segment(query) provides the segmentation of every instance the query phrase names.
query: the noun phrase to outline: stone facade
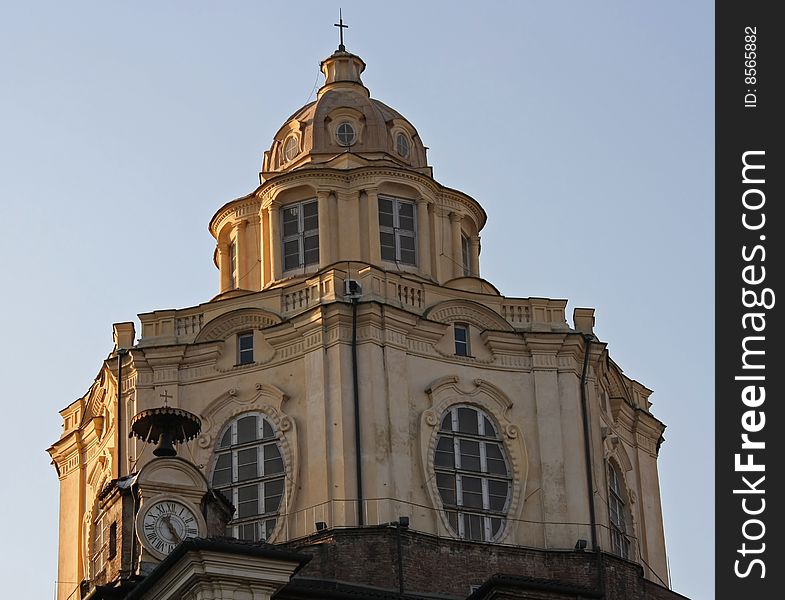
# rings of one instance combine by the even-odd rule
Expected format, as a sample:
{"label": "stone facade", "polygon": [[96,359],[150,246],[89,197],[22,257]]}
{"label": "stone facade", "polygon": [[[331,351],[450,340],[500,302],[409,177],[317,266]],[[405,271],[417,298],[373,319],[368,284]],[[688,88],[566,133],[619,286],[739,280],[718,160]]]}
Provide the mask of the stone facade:
{"label": "stone facade", "polygon": [[[357,546],[322,569],[312,560],[303,572],[340,580],[336,570],[347,569],[346,581],[397,589],[387,575],[371,576],[366,528],[408,520],[408,530],[396,533],[411,566],[404,582],[418,592],[464,596],[495,573],[550,579],[611,597],[655,598],[668,579],[656,459],[665,426],[650,413],[649,389],[625,375],[593,333],[594,309],[576,309],[568,325],[563,299],[505,297],[479,274],[479,235],[487,216],[475,199],[435,181],[416,130],[403,116],[371,97],[360,78],[365,62],[340,50],[321,64],[327,79],[316,100],[294,114],[277,133],[263,161],[258,189],[221,207],[211,221],[220,294],[200,306],[142,314],[139,340],[132,323],[114,324],[115,347],[86,395],[62,410],[64,434],[49,450],[61,481],[59,580],[104,583],[128,573],[129,581],[148,572],[137,562],[98,577],[96,523],[113,516],[101,492],[145,469],[154,458],[143,441],[128,438],[133,415],[164,404],[190,411],[202,419],[201,435],[178,450],[208,486],[221,490],[238,510],[226,533],[306,549],[316,532],[357,528]],[[448,553],[451,577],[433,578],[439,564],[421,552],[431,543],[436,557]],[[488,553],[499,557],[497,566],[471,571],[463,563],[488,562]],[[144,510],[145,495],[135,488],[133,511]],[[618,567],[624,590],[609,593]],[[253,421],[258,436],[244,439],[242,429]],[[601,549],[623,555],[627,561],[591,551]],[[73,599],[73,590],[60,589],[59,600]],[[576,553],[573,548],[590,540],[589,552]],[[607,561],[609,572],[598,576],[598,562]],[[497,579],[498,586],[515,586],[515,580]]]}

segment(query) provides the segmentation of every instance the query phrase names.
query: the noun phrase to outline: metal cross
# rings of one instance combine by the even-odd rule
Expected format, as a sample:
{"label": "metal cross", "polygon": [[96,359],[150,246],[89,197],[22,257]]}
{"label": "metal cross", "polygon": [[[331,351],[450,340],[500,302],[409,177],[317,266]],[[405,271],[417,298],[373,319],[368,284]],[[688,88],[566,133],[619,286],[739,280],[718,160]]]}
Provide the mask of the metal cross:
{"label": "metal cross", "polygon": [[174,398],[169,393],[167,388],[164,393],[160,394],[160,397],[162,397],[164,401],[164,405],[168,407],[168,400]]}
{"label": "metal cross", "polygon": [[350,26],[343,24],[342,15],[341,9],[339,9],[339,23],[333,25],[339,28],[340,36],[340,43],[338,49],[340,51],[345,51],[344,40],[343,33],[344,35],[344,29]]}

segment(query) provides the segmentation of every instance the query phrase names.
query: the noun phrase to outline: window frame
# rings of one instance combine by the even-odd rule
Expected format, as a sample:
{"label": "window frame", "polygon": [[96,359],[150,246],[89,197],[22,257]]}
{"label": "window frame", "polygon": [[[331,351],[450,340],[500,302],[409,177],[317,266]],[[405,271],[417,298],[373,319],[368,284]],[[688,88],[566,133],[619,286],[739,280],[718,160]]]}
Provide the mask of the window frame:
{"label": "window frame", "polygon": [[[453,325],[453,333],[455,348],[455,356],[471,357],[470,328],[468,324],[460,322],[455,322]],[[457,335],[459,330],[465,331],[465,340],[459,340]],[[460,351],[462,346],[463,352]]]}
{"label": "window frame", "polygon": [[471,246],[469,237],[465,233],[461,232],[461,244],[463,267],[463,275],[467,277],[471,276]]}
{"label": "window frame", "polygon": [[[244,331],[237,334],[236,361],[236,366],[242,365],[253,364],[254,362],[254,331]],[[250,348],[243,348],[242,340],[250,339]],[[246,356],[250,352],[250,359]],[[246,355],[244,359],[244,354]]]}
{"label": "window frame", "polygon": [[[403,265],[415,267],[419,266],[418,229],[417,211],[415,201],[392,196],[380,195],[378,198],[379,203],[378,207],[380,256],[383,261],[389,262],[393,262],[398,265]],[[406,262],[401,259],[402,253],[401,242],[401,238],[412,238],[414,262]],[[400,214],[402,205],[411,206],[413,229],[402,229],[400,226]],[[390,258],[385,258],[383,252],[385,246],[381,243],[383,234],[392,235],[394,240],[395,258],[391,260]],[[382,213],[381,202],[386,201],[391,202],[392,208],[393,226],[382,225],[381,220]]]}
{"label": "window frame", "polygon": [[229,245],[229,260],[230,282],[230,289],[237,289],[238,285],[237,268],[237,243],[236,239],[231,239]]}
{"label": "window frame", "polygon": [[[310,198],[305,200],[285,204],[280,210],[280,223],[281,241],[280,239],[282,273],[292,273],[299,270],[304,270],[313,265],[318,265],[320,260],[319,243],[319,225],[318,198]],[[286,262],[287,258],[286,247],[288,242],[298,241],[298,265],[287,268]],[[286,211],[297,207],[297,233],[285,234]],[[305,206],[315,205],[316,228],[305,230]],[[306,241],[315,238],[316,245],[315,252],[316,256],[314,261],[306,262],[306,251],[305,247]]]}
{"label": "window frame", "polygon": [[611,551],[615,554],[626,559],[630,559],[630,542],[627,536],[627,529],[626,504],[623,495],[623,480],[618,470],[614,464],[608,461],[608,496],[609,526],[611,541]]}
{"label": "window frame", "polygon": [[[299,140],[297,136],[291,133],[284,141],[282,151],[283,163],[287,163],[292,161],[298,156],[300,152],[299,145]],[[290,149],[293,149],[293,152],[290,157]]]}
{"label": "window frame", "polygon": [[[356,128],[352,122],[346,120],[342,121],[336,126],[335,133],[336,140],[339,146],[344,147],[349,147],[355,144],[357,140],[357,132]],[[351,140],[342,140],[342,136],[345,132],[341,131],[343,127],[348,127],[351,132]]]}
{"label": "window frame", "polygon": [[[238,415],[226,424],[217,440],[210,478],[210,486],[224,494],[237,509],[231,521],[227,524],[226,535],[240,539],[249,539],[247,535],[249,531],[253,531],[253,541],[270,541],[280,522],[281,510],[285,504],[287,475],[284,456],[277,431],[271,419],[261,412],[254,411]],[[256,418],[256,439],[240,441],[237,425],[244,419],[249,417]],[[229,470],[229,480],[216,482],[216,474],[222,456],[231,456],[228,468],[224,466],[219,471]],[[240,468],[255,464],[256,476],[241,478]],[[256,501],[256,512],[241,516],[241,504],[248,504]],[[240,490],[246,490],[255,486],[255,496],[242,501],[240,499]],[[280,463],[280,471],[267,472],[267,463]],[[241,456],[250,457],[254,449],[255,461],[240,463]],[[277,505],[272,510],[267,510],[267,501],[277,498]],[[275,448],[276,452],[272,457],[268,457],[266,450],[269,446]],[[223,445],[224,439],[229,434],[229,445]]]}
{"label": "window frame", "polygon": [[[399,131],[396,135],[395,139],[395,143],[396,153],[403,158],[408,159],[411,153],[411,143],[409,137],[403,132]],[[404,146],[405,152],[401,152],[402,145]]]}
{"label": "window frame", "polygon": [[103,570],[110,559],[108,556],[109,546],[109,530],[111,526],[109,522],[107,511],[102,511],[94,523],[92,555],[93,576],[98,574]]}
{"label": "window frame", "polygon": [[[434,453],[433,466],[439,500],[450,528],[458,538],[483,542],[491,542],[499,539],[503,534],[513,496],[513,482],[511,461],[507,450],[492,416],[483,409],[473,405],[458,404],[449,407],[441,416]],[[473,411],[477,420],[477,433],[460,431],[460,409]],[[480,480],[479,492],[475,489],[467,493],[480,496],[481,508],[465,504],[466,480]],[[506,491],[501,509],[491,508],[491,497],[500,498],[499,494],[491,494],[491,482],[505,483]],[[498,455],[489,458],[493,461],[498,461],[500,455],[506,474],[492,472],[489,466],[488,443],[498,449]],[[451,446],[450,456],[452,465],[437,464],[437,453],[447,451],[438,449],[442,438],[449,440],[446,445]],[[475,443],[478,449],[479,470],[463,465],[464,457],[476,457],[466,452]],[[439,475],[454,479],[447,484],[454,482],[454,486],[445,488],[439,486]],[[454,503],[447,503],[442,489],[454,493]],[[450,429],[443,429],[444,423],[449,415]],[[487,422],[493,430],[490,434],[485,431]],[[480,531],[472,531],[472,525],[480,525]],[[494,532],[494,520],[499,520],[498,526]],[[468,442],[465,447],[461,442]]]}

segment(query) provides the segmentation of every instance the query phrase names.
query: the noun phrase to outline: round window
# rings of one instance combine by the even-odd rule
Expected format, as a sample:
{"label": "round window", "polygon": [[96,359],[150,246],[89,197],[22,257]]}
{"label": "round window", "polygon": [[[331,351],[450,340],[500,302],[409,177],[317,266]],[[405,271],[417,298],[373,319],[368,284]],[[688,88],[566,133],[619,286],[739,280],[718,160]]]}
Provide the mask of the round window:
{"label": "round window", "polygon": [[356,134],[354,128],[350,122],[343,122],[338,125],[336,132],[337,142],[342,146],[350,146],[356,141]]}
{"label": "round window", "polygon": [[299,150],[296,136],[292,135],[286,141],[284,147],[284,157],[287,162],[295,158],[299,152]]}
{"label": "round window", "polygon": [[396,137],[396,150],[398,154],[405,158],[409,156],[410,148],[408,137],[402,133],[398,133]]}

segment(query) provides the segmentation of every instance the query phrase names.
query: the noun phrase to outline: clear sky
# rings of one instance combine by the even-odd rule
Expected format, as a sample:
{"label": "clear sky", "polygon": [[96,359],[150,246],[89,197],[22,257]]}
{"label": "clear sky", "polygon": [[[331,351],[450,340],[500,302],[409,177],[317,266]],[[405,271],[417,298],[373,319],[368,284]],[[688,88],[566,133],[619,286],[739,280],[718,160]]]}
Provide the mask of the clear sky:
{"label": "clear sky", "polygon": [[368,62],[364,80],[373,95],[403,113],[419,130],[439,182],[475,196],[490,216],[482,235],[481,270],[505,295],[568,298],[571,306],[597,307],[597,334],[626,373],[653,389],[654,414],[668,425],[660,456],[660,474],[673,588],[695,600],[713,598],[714,505],[713,425],[714,275],[714,12],[710,1],[367,2],[71,2],[0,3],[0,200],[5,228],[0,240],[4,269],[0,330],[0,397],[3,409],[0,570],[7,597],[52,598],[56,576],[58,482],[45,450],[60,434],[58,410],[86,392],[112,345],[111,324],[154,309],[185,307],[206,301],[218,291],[207,223],[219,206],[256,188],[262,153],[283,121],[310,98],[319,77],[318,63],[336,48],[339,4],[347,23],[346,46]]}

